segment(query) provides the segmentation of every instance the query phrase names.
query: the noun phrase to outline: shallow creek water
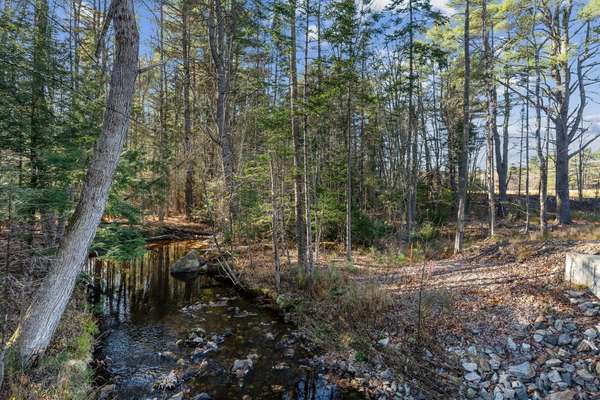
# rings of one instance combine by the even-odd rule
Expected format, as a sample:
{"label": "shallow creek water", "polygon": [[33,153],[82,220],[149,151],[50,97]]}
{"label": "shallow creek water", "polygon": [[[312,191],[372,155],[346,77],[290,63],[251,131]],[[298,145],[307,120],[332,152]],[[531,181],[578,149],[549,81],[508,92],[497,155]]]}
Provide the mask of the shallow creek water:
{"label": "shallow creek water", "polygon": [[[104,366],[104,380],[116,386],[108,398],[121,399],[168,399],[181,392],[184,399],[193,399],[204,392],[214,399],[353,399],[364,398],[357,393],[344,391],[327,381],[310,366],[311,354],[303,348],[291,325],[287,324],[274,312],[258,300],[243,297],[235,289],[206,277],[189,280],[177,280],[169,274],[169,265],[200,243],[187,241],[153,245],[145,255],[128,263],[117,264],[90,259],[86,271],[93,277],[94,287],[91,297],[101,315],[101,343],[96,355]],[[172,389],[157,389],[157,383],[162,382],[175,369],[178,380]],[[252,360],[252,365],[248,372],[232,370],[235,360]],[[189,343],[195,339],[200,343]]]}

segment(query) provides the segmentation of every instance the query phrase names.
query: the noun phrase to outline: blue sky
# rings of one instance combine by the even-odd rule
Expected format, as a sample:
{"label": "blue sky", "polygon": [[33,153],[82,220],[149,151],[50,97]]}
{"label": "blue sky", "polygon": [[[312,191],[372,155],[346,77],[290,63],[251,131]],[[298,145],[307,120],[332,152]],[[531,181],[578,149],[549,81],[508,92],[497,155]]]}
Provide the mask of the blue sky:
{"label": "blue sky", "polygon": [[[157,35],[156,31],[157,27],[155,16],[151,10],[156,11],[158,3],[158,0],[135,0],[136,10],[141,39],[141,51],[142,57],[149,57]],[[598,84],[588,89],[590,99],[589,100],[584,117],[585,123],[591,134],[600,134],[600,88]],[[515,138],[511,143],[511,163],[518,162],[519,153],[514,149],[518,149],[520,132],[520,104],[514,106],[510,123],[510,135]],[[448,6],[447,0],[432,0],[432,6],[450,17],[457,11]],[[55,9],[56,15],[64,17],[66,16],[63,6],[58,6],[64,4],[64,0],[55,0]],[[372,7],[377,10],[382,10],[389,4],[390,0],[373,0]],[[600,139],[593,144],[592,148],[596,150],[600,149]],[[533,130],[534,123],[533,118],[530,122],[531,130]],[[499,96],[503,95],[500,88]],[[573,107],[578,103],[574,102]],[[533,117],[533,113],[529,114]]]}

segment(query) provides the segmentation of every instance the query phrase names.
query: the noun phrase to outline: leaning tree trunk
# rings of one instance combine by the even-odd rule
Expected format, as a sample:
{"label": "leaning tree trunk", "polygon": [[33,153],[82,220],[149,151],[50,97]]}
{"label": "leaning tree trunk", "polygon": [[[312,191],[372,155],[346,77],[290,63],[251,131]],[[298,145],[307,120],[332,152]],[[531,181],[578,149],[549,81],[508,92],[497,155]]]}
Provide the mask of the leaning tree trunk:
{"label": "leaning tree trunk", "polygon": [[132,0],[113,0],[112,6],[115,35],[115,53],[109,93],[104,118],[102,132],[95,146],[95,150],[82,187],[81,196],[48,275],[45,279],[11,340],[11,344],[16,346],[22,366],[27,367],[46,350],[55,331],[75,286],[76,279],[88,254],[88,249],[92,241],[105,208],[114,173],[118,162],[128,125],[134,87],[137,74],[139,36],[136,24]]}

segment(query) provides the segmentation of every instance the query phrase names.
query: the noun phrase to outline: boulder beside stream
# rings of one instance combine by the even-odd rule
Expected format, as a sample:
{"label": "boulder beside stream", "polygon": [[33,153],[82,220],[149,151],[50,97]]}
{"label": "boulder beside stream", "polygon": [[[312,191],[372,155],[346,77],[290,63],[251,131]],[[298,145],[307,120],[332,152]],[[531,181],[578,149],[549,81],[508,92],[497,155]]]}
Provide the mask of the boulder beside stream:
{"label": "boulder beside stream", "polygon": [[201,258],[196,250],[192,250],[183,257],[177,260],[170,268],[170,273],[174,275],[185,275],[205,273],[207,272],[207,265],[205,260]]}

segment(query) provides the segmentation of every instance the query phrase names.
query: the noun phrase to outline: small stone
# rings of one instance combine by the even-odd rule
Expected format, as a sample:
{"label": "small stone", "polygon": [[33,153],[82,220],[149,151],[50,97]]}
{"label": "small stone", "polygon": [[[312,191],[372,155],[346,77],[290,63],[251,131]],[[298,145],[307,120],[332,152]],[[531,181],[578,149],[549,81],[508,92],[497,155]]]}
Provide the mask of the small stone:
{"label": "small stone", "polygon": [[543,340],[544,338],[545,337],[539,334],[535,334],[534,333],[533,338],[537,343],[541,343]]}
{"label": "small stone", "polygon": [[577,376],[582,377],[580,378],[587,382],[591,382],[595,379],[593,375],[589,372],[583,368],[576,371]]}
{"label": "small stone", "polygon": [[576,392],[572,390],[563,390],[563,391],[551,393],[544,399],[549,400],[573,400]]}
{"label": "small stone", "polygon": [[532,379],[535,375],[535,370],[530,363],[526,361],[520,364],[516,365],[509,366],[508,372],[515,377],[520,378],[527,380]]}
{"label": "small stone", "polygon": [[523,342],[521,345],[521,348],[523,352],[528,352],[530,351],[531,347],[528,343]]}
{"label": "small stone", "polygon": [[476,371],[478,367],[476,363],[470,362],[463,362],[462,365],[465,370],[469,372],[471,372]]}
{"label": "small stone", "polygon": [[553,383],[557,383],[562,381],[562,378],[559,372],[555,370],[552,370],[547,376],[549,380]]}
{"label": "small stone", "polygon": [[480,375],[475,372],[469,372],[469,373],[465,375],[465,380],[469,382],[476,382],[480,380],[481,379]]}
{"label": "small stone", "polygon": [[600,362],[599,360],[596,364],[595,368],[596,372],[596,373],[598,376],[599,378],[600,376]]}
{"label": "small stone", "polygon": [[387,347],[389,345],[390,339],[389,337],[385,337],[385,338],[379,340],[378,343],[379,345],[383,347]]}
{"label": "small stone", "polygon": [[548,335],[544,337],[544,341],[549,344],[555,346],[558,344],[559,338],[557,335]]}
{"label": "small stone", "polygon": [[511,351],[515,351],[517,350],[517,346],[515,342],[513,341],[512,337],[509,336],[507,339],[507,348]]}
{"label": "small stone", "polygon": [[586,339],[585,339],[580,342],[580,343],[577,348],[577,351],[582,352],[594,351],[598,351],[598,347],[593,343],[590,341]]}
{"label": "small stone", "polygon": [[559,319],[557,319],[554,323],[554,328],[559,332],[563,330],[563,326],[564,324],[563,320]]}
{"label": "small stone", "polygon": [[494,395],[493,400],[502,400],[504,399],[504,395],[502,391],[499,387],[496,387],[494,390]]}
{"label": "small stone", "polygon": [[561,334],[558,338],[558,345],[565,345],[570,343],[571,341],[571,337],[570,335],[565,333],[566,334]]}
{"label": "small stone", "polygon": [[554,358],[546,361],[545,364],[548,367],[557,367],[561,365],[562,363],[562,361],[560,359]]}
{"label": "small stone", "polygon": [[268,340],[274,340],[275,338],[274,334],[270,332],[268,332],[265,334],[265,338]]}
{"label": "small stone", "polygon": [[182,400],[183,398],[183,392],[180,392],[170,397],[169,400]]}
{"label": "small stone", "polygon": [[238,378],[242,378],[244,376],[249,372],[253,365],[253,361],[250,359],[241,360],[237,359],[236,361],[235,359],[233,366],[231,370],[233,371]]}
{"label": "small stone", "polygon": [[584,313],[584,316],[588,317],[592,317],[597,315],[600,313],[600,309],[596,308],[588,308],[590,309],[586,309]]}
{"label": "small stone", "polygon": [[596,338],[598,334],[597,333],[596,329],[592,328],[589,328],[585,330],[583,334],[587,337],[587,338],[592,339]]}

